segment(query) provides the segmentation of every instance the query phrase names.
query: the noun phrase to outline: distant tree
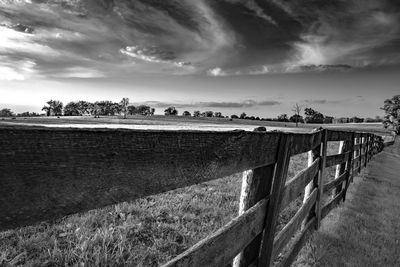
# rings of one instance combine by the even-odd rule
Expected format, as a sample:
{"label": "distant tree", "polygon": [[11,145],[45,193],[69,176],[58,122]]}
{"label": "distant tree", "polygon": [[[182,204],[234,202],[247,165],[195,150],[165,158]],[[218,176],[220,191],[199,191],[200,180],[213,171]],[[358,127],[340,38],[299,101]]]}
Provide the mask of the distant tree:
{"label": "distant tree", "polygon": [[239,118],[241,119],[245,119],[247,115],[244,111],[243,114],[242,112]]}
{"label": "distant tree", "polygon": [[143,116],[148,116],[153,114],[152,111],[151,107],[147,105],[140,105],[136,107],[136,114],[145,115]]}
{"label": "distant tree", "polygon": [[289,122],[289,120],[287,114],[282,114],[278,116],[277,119],[278,121],[283,122]]}
{"label": "distant tree", "polygon": [[171,106],[164,110],[164,114],[167,116],[171,116],[171,115],[173,116],[178,114],[178,110],[175,107]]}
{"label": "distant tree", "polygon": [[182,116],[191,116],[191,113],[188,111],[184,111],[182,114]]}
{"label": "distant tree", "polygon": [[221,118],[223,118],[224,117],[221,112],[215,112],[214,115],[214,117]]}
{"label": "distant tree", "polygon": [[126,108],[128,109],[128,113],[129,115],[133,115],[137,113],[137,109],[134,105],[130,105]]}
{"label": "distant tree", "polygon": [[232,119],[238,119],[240,117],[234,114],[230,116]]}
{"label": "distant tree", "polygon": [[302,116],[301,118],[300,113],[302,109],[302,107],[297,104],[299,103],[297,103],[293,106],[292,111],[294,112],[294,116],[290,117],[295,119],[294,123],[295,122],[296,123],[296,127],[298,127],[298,123],[300,118],[302,119]]}
{"label": "distant tree", "polygon": [[125,120],[128,112],[129,98],[123,98],[120,102],[119,104],[121,108],[121,110],[124,115],[124,118]]}
{"label": "distant tree", "polygon": [[41,115],[35,112],[31,112],[27,111],[25,112],[23,112],[16,115],[19,117],[37,117]]}
{"label": "distant tree", "polygon": [[193,112],[193,117],[200,117],[201,113],[201,112],[197,110]]}
{"label": "distant tree", "polygon": [[12,117],[14,115],[12,111],[10,110],[12,109],[5,108],[3,109],[1,109],[0,112],[0,117]]}
{"label": "distant tree", "polygon": [[383,119],[383,124],[385,128],[391,128],[397,133],[395,134],[400,134],[400,95],[396,95],[391,98],[392,99],[387,99],[384,101],[384,105],[381,109],[385,111],[384,120]]}
{"label": "distant tree", "polygon": [[97,104],[95,103],[93,104],[92,115],[94,115],[95,118],[99,118],[99,117],[101,110],[100,106]]}
{"label": "distant tree", "polygon": [[109,100],[105,101],[98,101],[93,104],[97,105],[99,108],[99,114],[97,115],[102,115],[106,116],[110,115],[114,115],[114,103],[112,101],[108,101]]}
{"label": "distant tree", "polygon": [[47,106],[45,106],[41,109],[44,111],[46,111],[47,116],[53,116],[51,115],[58,116],[62,115],[63,105],[64,104],[60,101],[56,100],[50,100],[46,102],[47,104]]}
{"label": "distant tree", "polygon": [[64,115],[67,116],[80,116],[79,109],[77,102],[70,102],[66,104],[64,108]]}
{"label": "distant tree", "polygon": [[305,119],[304,119],[306,123],[323,123],[324,115],[321,113],[312,109],[313,108],[305,108],[305,115],[306,115]]}
{"label": "distant tree", "polygon": [[202,113],[202,117],[213,117],[214,113],[213,111],[206,111]]}
{"label": "distant tree", "polygon": [[325,116],[323,120],[323,123],[326,124],[332,124],[334,119],[334,117],[330,116]]}
{"label": "distant tree", "polygon": [[155,113],[155,108],[150,108],[150,112],[149,115],[153,116]]}
{"label": "distant tree", "polygon": [[363,119],[356,116],[352,117],[349,119],[350,124],[351,123],[362,123],[364,120]]}
{"label": "distant tree", "polygon": [[289,118],[290,123],[291,122],[297,123],[296,124],[297,127],[298,123],[304,123],[304,120],[302,116],[300,115],[295,114],[293,115]]}

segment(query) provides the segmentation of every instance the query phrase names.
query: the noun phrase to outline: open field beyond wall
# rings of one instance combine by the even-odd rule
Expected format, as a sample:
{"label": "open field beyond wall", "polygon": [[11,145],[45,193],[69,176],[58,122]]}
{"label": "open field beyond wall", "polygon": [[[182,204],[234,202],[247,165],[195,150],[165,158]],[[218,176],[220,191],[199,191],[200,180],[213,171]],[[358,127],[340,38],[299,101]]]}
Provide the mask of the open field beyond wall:
{"label": "open field beyond wall", "polygon": [[[59,220],[52,224],[46,223],[21,228],[0,233],[0,265],[44,265],[50,266],[83,264],[88,265],[112,265],[119,266],[126,265],[155,266],[165,262],[187,249],[195,243],[224,225],[237,215],[239,203],[241,180],[241,174],[237,174],[228,177],[136,200],[128,203],[126,202],[80,214],[73,215]],[[224,120],[200,120],[195,122],[189,121],[178,121],[190,127],[197,127],[201,124],[211,124],[213,128],[226,124],[232,124],[237,128],[254,126]],[[307,154],[300,154],[291,159],[288,179],[306,167]],[[282,212],[277,230],[289,220],[301,203],[301,195],[296,202]],[[111,121],[107,118],[100,123],[136,123],[142,125],[159,125],[157,119],[153,118],[144,122],[137,119]],[[50,120],[46,118],[25,119],[24,122],[45,123],[60,123],[56,119]],[[87,118],[75,120],[61,118],[61,124],[68,123],[96,123]],[[258,122],[255,126],[285,127],[282,123]],[[337,153],[339,145],[335,142],[331,142],[328,148],[328,155]],[[380,125],[362,126],[361,131],[373,130],[377,132],[381,132]],[[333,178],[334,168],[328,168],[326,181]],[[176,121],[170,119],[163,121],[164,125],[175,125]],[[18,118],[13,123],[24,119]],[[308,128],[300,131],[309,131]]]}

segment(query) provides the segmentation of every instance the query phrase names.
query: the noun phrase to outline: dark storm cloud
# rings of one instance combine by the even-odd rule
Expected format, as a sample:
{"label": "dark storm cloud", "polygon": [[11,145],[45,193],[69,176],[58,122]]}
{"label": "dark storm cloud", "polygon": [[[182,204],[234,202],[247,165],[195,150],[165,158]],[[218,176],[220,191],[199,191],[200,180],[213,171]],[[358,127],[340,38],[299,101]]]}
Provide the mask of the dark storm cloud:
{"label": "dark storm cloud", "polygon": [[[334,1],[316,0],[307,1],[261,0],[181,0],[158,1],[154,0],[51,0],[0,0],[0,49],[2,77],[6,74],[22,77],[89,77],[128,76],[133,73],[191,74],[196,73],[214,76],[245,75],[259,75],[278,72],[339,71],[368,66],[400,65],[400,2],[393,0],[338,0]],[[13,59],[17,64],[13,67]]]}

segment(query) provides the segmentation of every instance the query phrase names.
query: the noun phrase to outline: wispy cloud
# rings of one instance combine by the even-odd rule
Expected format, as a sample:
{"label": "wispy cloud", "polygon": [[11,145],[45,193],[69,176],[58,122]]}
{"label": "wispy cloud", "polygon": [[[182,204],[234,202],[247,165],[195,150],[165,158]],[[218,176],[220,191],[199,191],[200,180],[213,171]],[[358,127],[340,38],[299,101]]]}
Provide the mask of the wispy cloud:
{"label": "wispy cloud", "polygon": [[213,101],[207,102],[181,103],[183,102],[175,103],[171,102],[155,101],[149,101],[138,103],[136,104],[144,104],[149,105],[155,107],[163,107],[174,106],[178,108],[249,108],[259,106],[271,106],[280,105],[281,102],[273,100],[256,101],[251,99],[239,101],[233,102],[217,102]]}

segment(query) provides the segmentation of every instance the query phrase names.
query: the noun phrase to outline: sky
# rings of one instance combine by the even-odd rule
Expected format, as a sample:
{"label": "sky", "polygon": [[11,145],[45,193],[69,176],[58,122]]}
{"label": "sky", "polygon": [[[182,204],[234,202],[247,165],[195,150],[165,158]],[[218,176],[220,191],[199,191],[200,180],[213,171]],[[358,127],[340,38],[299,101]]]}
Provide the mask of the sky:
{"label": "sky", "polygon": [[180,111],[208,110],[219,111],[226,115],[242,113],[263,117],[274,117],[283,113],[292,114],[292,107],[296,102],[304,108],[311,107],[325,114],[337,117],[347,116],[373,117],[384,114],[380,109],[385,99],[400,93],[400,1],[393,0],[190,0],[0,0],[0,108],[11,108],[14,112],[33,111],[38,112],[47,100],[56,99],[65,102],[83,100],[91,101],[104,100],[118,101],[127,96],[132,104],[150,104],[160,115],[166,107],[173,105]]}

